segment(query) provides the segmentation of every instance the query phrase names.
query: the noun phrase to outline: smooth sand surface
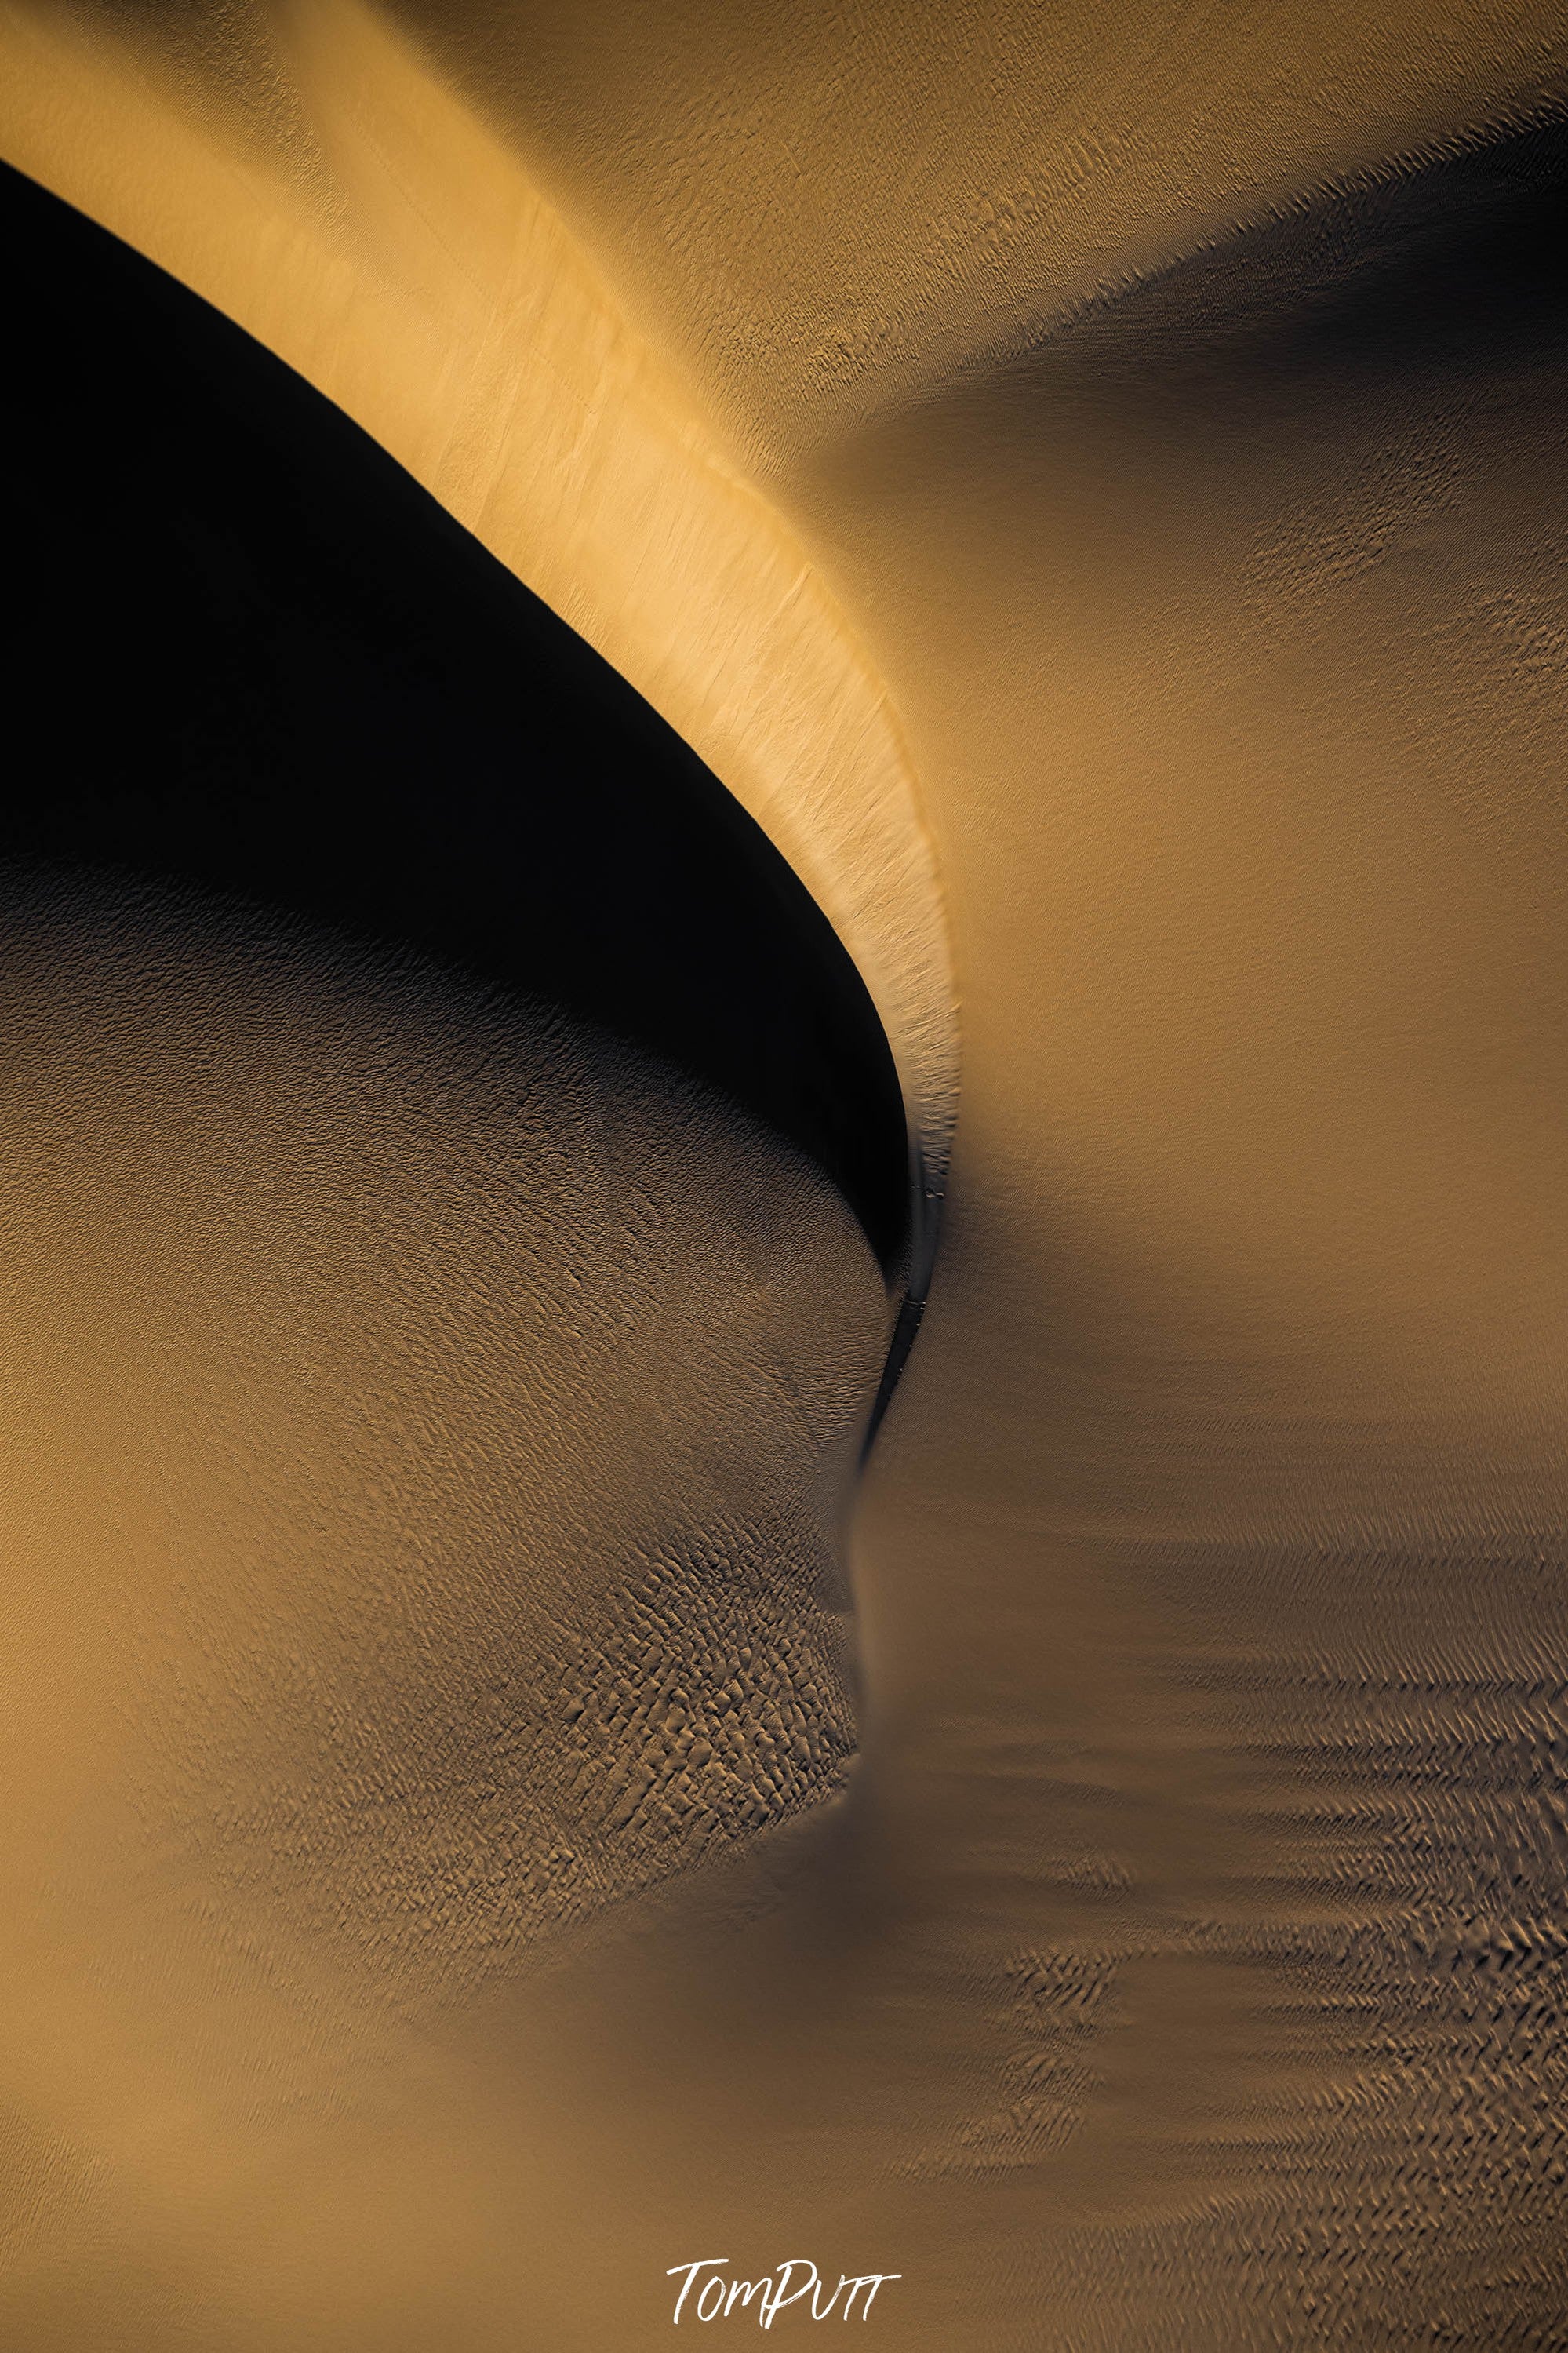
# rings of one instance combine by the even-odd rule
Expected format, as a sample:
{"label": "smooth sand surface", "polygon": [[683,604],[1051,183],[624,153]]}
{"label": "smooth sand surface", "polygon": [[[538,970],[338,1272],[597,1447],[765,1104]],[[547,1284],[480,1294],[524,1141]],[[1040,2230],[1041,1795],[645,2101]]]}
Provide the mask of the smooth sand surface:
{"label": "smooth sand surface", "polygon": [[[887,694],[936,855],[962,1009],[962,1106],[931,1309],[861,1487],[852,1538],[863,1754],[847,1798],[759,1830],[483,1971],[396,1967],[332,1847],[276,1907],[265,1876],[213,1887],[188,1949],[155,1885],[93,1926],[56,1904],[69,1970],[164,1987],[248,1936],[234,2025],[126,2028],[135,2006],[29,2036],[32,2342],[141,2345],[640,2348],[668,2341],[667,2266],[705,2256],[901,2274],[864,2325],[892,2347],[1066,2352],[1568,2345],[1565,1496],[1563,575],[1562,24],[1541,7],[913,11],[432,5],[396,12],[417,76],[524,170],[665,365],[693,420],[803,552]],[[10,153],[223,302],[211,181],[170,164],[183,137],[309,188],[368,239],[375,196],[342,172],[289,16],[237,11],[219,41],[197,14],[11,8],[6,40],[42,93]],[[875,1353],[880,1295],[829,1195],[806,1184],[780,1311],[827,1395]],[[408,1829],[409,1942],[485,1916]],[[658,1208],[674,1382],[711,1311],[681,1304],[693,1226]],[[730,1423],[740,1493],[771,1494],[784,1393]],[[110,161],[81,147],[90,76],[145,75]],[[723,692],[721,641],[689,607],[681,712]],[[924,881],[889,867],[889,922],[929,940]],[[331,353],[369,269],[310,298]],[[405,1637],[462,1672],[467,1636],[433,1612]],[[83,1828],[61,1841],[91,1881],[101,1816],[84,1765]],[[321,2056],[292,1956],[332,1985]],[[457,203],[429,219],[451,269],[470,250]],[[42,1741],[61,1714],[38,1672],[22,1670]],[[818,1476],[798,1451],[775,1474],[797,1496]],[[822,857],[869,872],[849,828]],[[626,1508],[662,1476],[650,1437]]]}

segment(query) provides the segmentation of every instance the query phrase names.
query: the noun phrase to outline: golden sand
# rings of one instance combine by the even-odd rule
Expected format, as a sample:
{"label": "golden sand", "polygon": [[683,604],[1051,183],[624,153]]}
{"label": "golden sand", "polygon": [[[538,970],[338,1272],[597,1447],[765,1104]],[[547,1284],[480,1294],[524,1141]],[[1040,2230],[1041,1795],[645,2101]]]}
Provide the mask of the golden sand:
{"label": "golden sand", "polygon": [[[41,1852],[71,1883],[26,1928],[16,1968],[17,2179],[36,2214],[13,2295],[20,2342],[628,2349],[667,2341],[668,2267],[721,2253],[748,2276],[804,2254],[830,2273],[899,2273],[864,2325],[920,2353],[1566,2342],[1563,482],[1558,17],[1540,7],[520,11],[447,1],[225,13],[68,10],[1,16],[5,153],[222,306],[353,414],[651,696],[807,877],[867,974],[932,1166],[945,1153],[961,1034],[962,1117],[932,1307],[860,1493],[851,1556],[863,1696],[849,1798],[628,1870],[624,1901],[494,1932],[482,1809],[442,1743],[484,1723],[487,1635],[448,1581],[343,1656],[291,1626],[330,1606],[251,1579],[250,1620],[213,1618],[159,1698],[122,1671],[151,1635],[99,1630],[92,1596],[166,1625],[170,1551],[153,1508],[89,1567],[78,1540],[174,1445],[150,1383],[106,1394],[174,1341],[82,1316],[85,1272],[47,1280],[20,1377],[25,1443],[65,1462],[25,1476],[55,1535],[28,1538],[18,1736],[24,1874]],[[786,1201],[763,1338],[744,1323],[713,1360],[747,1221],[680,1206],[737,1145],[716,1113],[683,1129],[650,1240],[658,1396],[705,1400],[739,1511],[816,1496],[830,1578],[850,1436],[874,1377],[882,1303],[864,1252],[832,1198],[757,1136],[745,1166]],[[237,1262],[188,1273],[225,1433],[174,1482],[194,1525],[361,1500],[369,1607],[386,1526],[416,1508],[339,1472],[343,1438],[235,1408],[286,1360]],[[703,1520],[701,1449],[679,1447],[637,1370],[603,1407],[587,1367],[552,1358],[530,1527],[560,1531],[592,1453],[594,1541],[668,1506]],[[410,1315],[457,1336],[462,1278],[388,1238],[382,1208],[342,1210],[363,1355],[304,1351],[350,1430],[361,1398],[455,1379],[407,1342]],[[70,1206],[70,1135],[113,1136],[113,1063],[55,1109],[14,1117],[24,1163],[53,1169],[37,1261],[187,1266],[184,1222],[133,1188],[100,1232]],[[416,1511],[440,1540],[460,1525],[476,1457],[459,1415]],[[380,1811],[354,1712],[385,1729],[380,1773],[427,1773],[432,1804]],[[317,1050],[261,1089],[316,1089],[321,1153],[343,1150]],[[542,1568],[517,1571],[522,1616],[576,1616]],[[224,1836],[198,1839],[209,1786],[180,1759],[223,1756]],[[547,1244],[515,1312],[554,1330]],[[327,1788],[321,1843],[296,1834],[302,1788]],[[781,1589],[809,1620],[805,1564],[780,1555]],[[419,1308],[379,1302],[385,1269],[407,1266]],[[635,1752],[606,1712],[600,1751],[612,1778]],[[447,1156],[414,1121],[410,1183]],[[153,1785],[100,1754],[158,1749]],[[282,1182],[265,1153],[224,1183]]]}

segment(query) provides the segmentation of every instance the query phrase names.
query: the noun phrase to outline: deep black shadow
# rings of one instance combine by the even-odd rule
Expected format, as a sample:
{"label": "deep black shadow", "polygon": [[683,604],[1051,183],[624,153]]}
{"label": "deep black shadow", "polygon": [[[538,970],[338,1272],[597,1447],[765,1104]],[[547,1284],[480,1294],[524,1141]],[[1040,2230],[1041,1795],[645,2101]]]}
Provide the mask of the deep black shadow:
{"label": "deep black shadow", "polygon": [[842,1190],[889,1273],[904,1251],[910,1191],[903,1109],[888,1039],[855,965],[803,885],[750,817],[650,707],[345,416],[247,335],[133,250],[15,172],[0,167],[8,351],[4,386],[5,561],[14,601],[4,670],[10,776],[0,811],[0,857],[89,865],[215,887],[370,940],[404,944],[505,988],[550,1000],[710,1082],[815,1159]]}

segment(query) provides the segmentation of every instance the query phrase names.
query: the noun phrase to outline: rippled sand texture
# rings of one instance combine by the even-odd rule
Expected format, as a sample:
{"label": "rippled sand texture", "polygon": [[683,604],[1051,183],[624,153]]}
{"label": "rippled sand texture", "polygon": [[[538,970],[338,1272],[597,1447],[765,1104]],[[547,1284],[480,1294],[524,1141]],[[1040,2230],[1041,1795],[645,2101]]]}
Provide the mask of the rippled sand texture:
{"label": "rippled sand texture", "polygon": [[[887,1328],[879,1271],[826,1180],[697,1084],[563,1018],[190,894],[43,881],[6,893],[4,967],[9,1574],[5,2086],[13,2186],[0,2312],[15,2346],[312,2343],[442,2343],[439,2312],[464,2283],[428,2275],[388,2337],[384,2277],[368,2314],[356,2302],[384,2219],[335,2252],[301,2310],[288,2287],[357,2165],[419,2115],[422,2157],[403,2169],[416,2212],[452,2229],[427,2032],[581,1921],[828,1798],[842,1787],[855,1730],[840,1510]],[[528,2238],[575,2223],[548,2127],[531,2143]]]}
{"label": "rippled sand texture", "polygon": [[[868,1471],[853,1539],[865,1750],[851,1799],[574,1932],[569,1969],[492,1974],[375,2046],[347,2122],[300,2132],[310,2160],[246,2200],[190,2186],[201,2141],[142,2045],[135,2176],[161,2203],[156,2231],[121,2204],[98,2263],[68,2267],[99,2327],[125,2248],[171,2248],[129,2343],[638,2347],[666,2342],[665,2266],[705,2254],[902,2272],[868,2322],[889,2346],[1122,2353],[1289,2347],[1568,2347],[1568,1584],[1565,1579],[1563,583],[1563,22],[1540,5],[1101,10],[543,6],[429,2],[395,12],[408,74],[517,161],[679,387],[674,400],[802,550],[890,706],[936,852],[962,1006],[963,1104],[932,1308]],[[178,144],[227,156],[236,187],[291,176],[355,237],[385,216],[321,131],[332,75],[296,15],[12,7],[3,21],[35,100],[5,100],[11,155],[225,303],[260,248]],[[327,388],[365,281],[345,260],[286,352]],[[668,636],[682,728],[729,687],[709,607]],[[432,280],[468,266],[463,204],[431,193]],[[95,2070],[74,2147],[132,2129]],[[907,865],[889,883],[892,931],[914,938],[926,883]],[[849,1295],[812,1231],[807,1324]],[[405,394],[436,438],[454,429],[435,370]],[[287,1930],[325,1968],[310,1873]],[[380,99],[356,83],[344,108],[384,160]],[[550,539],[546,501],[530,511],[563,578],[584,539]],[[46,2124],[74,2065],[36,2061]],[[849,827],[821,855],[876,871]],[[503,391],[472,396],[506,445]]]}

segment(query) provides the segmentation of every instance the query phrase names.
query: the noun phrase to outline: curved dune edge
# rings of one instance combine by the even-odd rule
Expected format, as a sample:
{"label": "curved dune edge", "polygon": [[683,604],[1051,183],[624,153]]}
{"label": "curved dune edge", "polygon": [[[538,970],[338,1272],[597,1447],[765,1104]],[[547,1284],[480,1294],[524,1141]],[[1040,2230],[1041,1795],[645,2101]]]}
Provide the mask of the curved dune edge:
{"label": "curved dune edge", "polygon": [[917,1207],[910,1287],[922,1292],[957,1096],[956,1013],[938,876],[908,756],[883,688],[805,551],[710,439],[674,376],[630,325],[562,222],[510,155],[385,27],[351,0],[318,0],[289,26],[287,103],[274,112],[306,122],[309,138],[257,140],[118,48],[10,6],[0,11],[0,139],[8,160],[132,244],[224,311],[344,409],[635,686],[724,781],[801,875],[858,965],[888,1032],[908,1109]]}

